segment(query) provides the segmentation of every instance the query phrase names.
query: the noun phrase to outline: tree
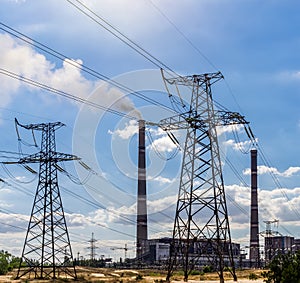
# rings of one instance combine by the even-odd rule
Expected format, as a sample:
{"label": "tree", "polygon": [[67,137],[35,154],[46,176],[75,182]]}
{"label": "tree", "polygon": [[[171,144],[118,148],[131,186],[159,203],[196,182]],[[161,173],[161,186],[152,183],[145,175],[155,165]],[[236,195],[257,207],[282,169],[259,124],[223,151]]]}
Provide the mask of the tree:
{"label": "tree", "polygon": [[10,254],[6,251],[2,251],[4,250],[0,251],[0,275],[4,275],[8,272],[9,264],[9,260]]}
{"label": "tree", "polygon": [[14,268],[18,267],[19,265],[20,259],[11,255],[11,254],[6,251],[2,250],[0,252],[0,275],[4,275],[9,271],[10,271]]}
{"label": "tree", "polygon": [[269,283],[300,283],[300,251],[297,251],[299,252],[293,254],[291,253],[285,254],[281,254],[277,256],[273,259],[269,265],[269,271],[267,272],[263,272],[262,274],[265,279],[264,282]]}

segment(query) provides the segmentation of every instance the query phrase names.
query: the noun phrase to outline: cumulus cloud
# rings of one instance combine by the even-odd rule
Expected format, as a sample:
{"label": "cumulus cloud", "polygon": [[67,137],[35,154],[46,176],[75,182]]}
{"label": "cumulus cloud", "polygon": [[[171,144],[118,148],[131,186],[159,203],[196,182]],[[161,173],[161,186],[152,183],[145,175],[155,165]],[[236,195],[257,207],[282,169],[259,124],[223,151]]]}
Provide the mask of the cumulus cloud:
{"label": "cumulus cloud", "polygon": [[[295,228],[300,226],[299,221],[299,214],[297,209],[300,205],[300,190],[299,186],[294,188],[276,188],[272,190],[260,189],[258,191],[258,200],[259,218],[260,228],[261,232],[265,229],[265,225],[263,221],[268,220],[279,219],[279,232],[285,229],[291,230],[291,233],[295,233]],[[247,187],[236,185],[225,186],[229,216],[231,228],[235,233],[239,234],[242,230],[246,231],[250,229],[250,203],[251,191],[249,187]],[[283,234],[287,233],[284,231]]]}
{"label": "cumulus cloud", "polygon": [[[83,60],[64,59],[62,66],[58,66],[47,59],[44,55],[39,53],[31,47],[16,39],[7,34],[0,34],[0,55],[1,69],[0,77],[1,91],[0,89],[1,99],[0,106],[5,106],[9,104],[22,86],[31,91],[37,91],[38,88],[12,78],[7,75],[10,72],[22,77],[29,79],[50,87],[67,93],[83,99],[87,99],[102,106],[115,109],[127,113],[139,119],[141,118],[141,114],[135,107],[133,102],[120,90],[100,80],[88,80],[83,75],[82,68]],[[49,100],[50,96],[42,96],[45,101]],[[61,100],[61,97],[57,95],[56,98]],[[73,103],[79,103],[72,100]]]}
{"label": "cumulus cloud", "polygon": [[89,220],[85,215],[77,213],[65,213],[66,223],[67,221],[68,227],[75,227],[79,228],[80,227],[84,227],[87,223]]}
{"label": "cumulus cloud", "polygon": [[[150,144],[147,147],[148,150],[154,150],[159,152],[160,153],[169,153],[177,149],[177,147],[162,129],[158,128],[159,129],[150,129],[149,132],[150,136],[151,134],[151,139],[149,140]],[[126,125],[121,129],[117,129],[113,131],[109,130],[108,133],[114,136],[120,137],[121,139],[126,140],[130,139],[132,136],[138,133],[138,125],[137,121],[133,120],[128,121],[130,122],[124,124]]]}
{"label": "cumulus cloud", "polygon": [[[69,64],[71,61],[70,59],[65,59],[62,66],[58,67],[47,59],[44,55],[39,53],[29,46],[13,38],[7,34],[0,34],[0,53],[1,69],[12,72],[20,76],[42,83],[51,87],[57,89],[73,94],[82,98],[86,98],[94,88],[95,83],[84,78],[81,71],[82,60],[76,60],[72,61],[73,65]],[[13,94],[17,93],[21,86],[21,82],[7,76],[2,73],[0,77],[1,89],[1,105],[4,106],[10,103],[13,98]],[[28,85],[24,85],[27,89],[36,90],[36,88]]]}
{"label": "cumulus cloud", "polygon": [[[152,142],[147,148],[151,150],[154,150],[158,152],[163,154],[165,153],[169,153],[177,149],[177,147],[171,139],[166,133],[165,131],[164,131],[160,128],[156,129],[152,129],[150,130],[150,134],[152,138]],[[179,135],[178,131],[173,131],[172,133],[177,139]]]}
{"label": "cumulus cloud", "polygon": [[153,176],[148,176],[149,181],[150,180],[159,182],[161,185],[168,184],[170,184],[174,182],[175,181],[174,179],[170,179],[162,176],[152,177]]}
{"label": "cumulus cloud", "polygon": [[217,132],[218,136],[219,136],[226,133],[233,133],[234,131],[238,133],[242,131],[244,128],[244,126],[242,125],[236,124],[238,125],[230,125],[217,127]]}
{"label": "cumulus cloud", "polygon": [[[275,174],[275,175],[288,178],[293,176],[300,172],[300,167],[290,167],[286,170],[282,172],[280,172],[277,168],[265,166],[266,165],[261,165],[257,167],[258,175],[269,174]],[[252,169],[248,168],[243,171],[244,176],[245,175],[251,175],[251,170]]]}
{"label": "cumulus cloud", "polygon": [[154,140],[150,146],[149,144],[149,148],[152,149],[154,149],[161,153],[170,152],[171,152],[177,148],[176,146],[171,140],[168,136],[164,136]]}
{"label": "cumulus cloud", "polygon": [[21,231],[25,231],[27,227],[27,221],[29,221],[29,218],[30,217],[19,214],[15,214],[15,213],[8,214],[0,212],[0,219],[1,223],[0,228],[0,233],[17,233]]}
{"label": "cumulus cloud", "polygon": [[275,189],[270,191],[266,190],[260,190],[259,195],[259,202],[260,206],[264,208],[264,211],[267,211],[270,216],[274,219],[280,219],[285,225],[287,221],[294,222],[292,226],[299,226],[299,217],[298,208],[300,204],[300,199],[299,195],[300,191],[300,188],[286,189],[288,188],[283,188],[279,189]]}
{"label": "cumulus cloud", "polygon": [[119,137],[122,139],[126,140],[131,138],[134,135],[138,133],[138,124],[136,120],[131,120],[127,123],[126,123],[124,128],[122,129],[117,129],[114,131],[108,130],[109,134],[118,136]]}
{"label": "cumulus cloud", "polygon": [[284,177],[291,177],[293,175],[298,174],[296,173],[300,172],[300,167],[289,167],[288,169],[281,173]]}
{"label": "cumulus cloud", "polygon": [[[91,216],[98,221],[102,223],[106,223],[108,225],[115,223],[127,225],[135,225],[137,208],[136,207],[136,202],[132,203],[134,204],[128,205],[124,205],[120,207],[110,207],[105,210],[100,209],[94,212]],[[155,219],[155,223],[160,222],[158,223],[170,222],[170,218],[169,215],[173,215],[177,198],[177,194],[175,195],[169,196],[154,200],[147,200],[147,211],[150,219]],[[162,210],[165,213],[161,214]]]}
{"label": "cumulus cloud", "polygon": [[[228,140],[223,142],[223,145],[226,147],[230,147],[237,151],[239,150],[242,151],[247,151],[251,148],[252,144],[252,141],[248,140],[239,142],[237,142],[231,139]],[[256,143],[258,140],[259,139],[256,139]]]}

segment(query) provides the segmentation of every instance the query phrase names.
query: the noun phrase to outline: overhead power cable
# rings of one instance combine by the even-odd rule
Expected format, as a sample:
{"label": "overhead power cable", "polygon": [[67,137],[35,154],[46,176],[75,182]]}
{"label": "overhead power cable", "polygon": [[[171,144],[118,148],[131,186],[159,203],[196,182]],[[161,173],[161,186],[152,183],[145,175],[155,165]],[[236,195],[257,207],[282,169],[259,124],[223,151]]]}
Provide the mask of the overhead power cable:
{"label": "overhead power cable", "polygon": [[[128,46],[141,55],[160,69],[164,69],[168,73],[180,77],[177,73],[168,66],[158,59],[132,40],[118,29],[116,28],[106,20],[102,17],[97,14],[81,1],[77,0],[72,1],[70,0],[66,0],[82,13],[88,17],[103,28],[109,32]],[[171,100],[172,104],[175,103],[173,96],[168,95]],[[178,113],[182,112],[178,109],[177,110],[173,107],[174,112]],[[185,104],[180,100],[182,107],[185,108]]]}
{"label": "overhead power cable", "polygon": [[[296,216],[300,219],[300,213],[298,209],[291,203],[290,199],[287,194],[284,190],[278,178],[272,170],[269,171],[271,172],[269,172],[272,178],[274,183],[280,191],[283,196],[288,202],[288,204],[290,208]],[[263,150],[261,146],[259,145],[258,144],[258,148],[261,154],[262,159],[264,163],[268,168],[272,168],[272,167]]]}
{"label": "overhead power cable", "polygon": [[[132,219],[123,214],[116,213],[114,210],[107,207],[99,202],[100,201],[96,202],[92,201],[72,191],[71,191],[65,187],[61,186],[68,194],[81,201],[97,209],[102,209],[108,212],[108,213],[115,214],[117,218],[118,217],[122,219],[128,223],[130,223],[134,225],[138,224],[137,223],[136,219]],[[99,193],[99,190],[92,186],[87,184],[84,185],[96,192]],[[151,231],[155,233],[159,233],[162,231],[152,228],[150,228]],[[114,199],[111,200],[116,204],[122,205],[122,203]],[[159,224],[157,221],[153,220],[151,221],[157,224]],[[76,176],[72,176],[73,179]],[[68,172],[69,175],[73,175],[71,174]],[[164,213],[162,212],[161,212],[162,214]]]}
{"label": "overhead power cable", "polygon": [[79,97],[63,91],[54,88],[42,83],[36,81],[17,74],[4,69],[0,68],[0,74],[2,74],[14,79],[18,80],[35,87],[40,88],[53,93],[80,103],[86,104],[86,105],[106,111],[119,116],[131,119],[137,120],[137,118],[133,116],[124,113],[101,105],[85,99]]}
{"label": "overhead power cable", "polygon": [[218,71],[218,69],[206,55],[199,49],[185,33],[168,17],[156,4],[154,4],[152,0],[148,0],[148,1],[158,12],[178,33],[180,35],[181,35],[188,44],[212,66],[215,71]]}
{"label": "overhead power cable", "polygon": [[111,24],[106,20],[95,12],[85,4],[81,1],[77,0],[72,1],[70,0],[66,0],[82,13],[114,36],[124,43],[129,47],[142,56],[157,67],[162,68],[169,72],[178,76],[178,74],[160,60],[153,55],[138,44],[132,40],[118,29]]}
{"label": "overhead power cable", "polygon": [[145,101],[151,104],[158,106],[167,110],[174,113],[174,110],[166,105],[165,105],[159,101],[153,99],[146,96],[140,92],[134,90],[129,87],[114,80],[97,71],[94,70],[87,66],[83,64],[79,64],[76,60],[72,59],[65,55],[47,46],[24,34],[1,22],[0,23],[0,29],[7,33],[32,46],[64,62],[98,79],[102,80],[115,87],[127,93]]}
{"label": "overhead power cable", "polygon": [[154,140],[149,129],[146,129],[146,134],[149,139],[151,146],[154,151],[159,158],[165,161],[168,161],[176,157],[180,150],[180,148],[177,143],[176,145],[176,149],[169,155],[171,156],[166,157],[159,151],[154,142]]}
{"label": "overhead power cable", "polygon": [[2,222],[0,222],[1,225],[9,226],[9,227],[17,229],[24,231],[28,230],[27,229],[22,227],[10,224]]}

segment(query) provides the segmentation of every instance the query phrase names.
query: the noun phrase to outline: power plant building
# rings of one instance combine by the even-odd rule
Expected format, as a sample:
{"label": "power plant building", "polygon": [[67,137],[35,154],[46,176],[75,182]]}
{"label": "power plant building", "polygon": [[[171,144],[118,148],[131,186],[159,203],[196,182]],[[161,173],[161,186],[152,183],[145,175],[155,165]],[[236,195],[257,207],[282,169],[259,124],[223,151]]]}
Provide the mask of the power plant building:
{"label": "power plant building", "polygon": [[[148,264],[161,264],[166,263],[169,259],[170,252],[170,248],[172,243],[172,238],[162,238],[158,239],[152,239],[148,240],[149,251],[149,255],[147,258]],[[214,251],[213,245],[218,243],[212,240],[202,239],[195,242],[191,248],[189,252],[189,257],[193,258],[194,257],[201,255],[200,262],[198,259],[198,267],[202,268],[201,267],[209,265],[212,266],[212,263],[215,256]],[[240,244],[236,243],[230,243],[233,251],[234,261],[239,264],[240,258]],[[226,265],[230,264],[229,263],[229,242],[225,251],[224,260]],[[180,255],[180,251],[178,249],[178,255]]]}
{"label": "power plant building", "polygon": [[300,248],[300,239],[294,239],[294,237],[288,236],[271,236],[269,237],[265,237],[265,262],[267,263],[271,261],[276,255],[282,254],[286,254],[290,252],[293,252]]}

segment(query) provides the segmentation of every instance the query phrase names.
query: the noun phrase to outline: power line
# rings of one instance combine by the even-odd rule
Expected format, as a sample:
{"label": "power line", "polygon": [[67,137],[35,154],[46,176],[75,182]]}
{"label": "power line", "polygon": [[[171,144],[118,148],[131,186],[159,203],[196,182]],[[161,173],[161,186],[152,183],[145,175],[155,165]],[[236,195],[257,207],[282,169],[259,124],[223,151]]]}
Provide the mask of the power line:
{"label": "power line", "polygon": [[[92,20],[107,31],[120,40],[139,54],[156,66],[156,67],[165,69],[174,74],[178,76],[178,74],[160,60],[147,51],[142,47],[138,44],[132,40],[118,29],[111,24],[106,20],[93,11],[86,5],[81,1],[77,0],[73,1],[69,0],[67,0],[67,1],[82,13]],[[74,2],[76,1],[79,5],[76,5]]]}
{"label": "power line", "polygon": [[137,118],[133,116],[124,113],[98,104],[93,102],[76,96],[66,92],[51,87],[47,85],[25,77],[9,71],[4,69],[0,68],[0,73],[14,79],[21,81],[25,83],[45,90],[56,94],[75,101],[81,103],[106,111],[119,116],[131,119],[137,120]]}
{"label": "power line", "polygon": [[[283,196],[284,197],[285,197],[288,202],[288,204],[290,208],[299,219],[300,219],[300,214],[299,212],[290,201],[289,197],[288,196],[284,191],[282,186],[277,176],[271,171],[273,170],[269,170],[269,172],[275,185],[277,186]],[[272,167],[269,161],[264,153],[263,149],[261,145],[258,145],[258,148],[260,152],[264,163],[267,167],[272,168]]]}
{"label": "power line", "polygon": [[[211,65],[211,67],[217,71],[219,70],[213,62],[202,52],[186,34],[166,15],[166,13],[161,10],[152,0],[148,0],[148,1],[158,12],[177,32],[200,56],[206,60],[209,65]],[[240,105],[237,100],[235,95],[226,78],[224,78],[224,81],[229,91],[232,96],[234,101],[238,107],[239,110],[242,114],[243,112]]]}
{"label": "power line", "polygon": [[79,64],[76,60],[72,59],[61,53],[45,45],[22,33],[16,30],[1,22],[0,23],[0,29],[26,43],[27,44],[37,48],[50,55],[69,64],[78,69],[83,71],[96,78],[104,81],[111,85],[115,86],[117,88],[141,99],[147,102],[152,104],[163,108],[174,113],[173,109],[165,105],[160,102],[146,96],[140,92],[132,89],[123,84],[120,83],[88,67],[83,64]]}
{"label": "power line", "polygon": [[191,47],[213,67],[215,71],[218,71],[218,69],[206,55],[199,49],[185,33],[181,31],[181,30],[166,14],[155,4],[154,4],[152,0],[148,0],[148,1],[159,13],[165,19],[184,39]]}
{"label": "power line", "polygon": [[[118,217],[122,219],[126,222],[131,224],[136,225],[137,223],[137,221],[130,218],[122,214],[117,213],[112,209],[110,209],[104,205],[99,202],[94,202],[84,197],[79,195],[63,186],[61,186],[68,194],[73,196],[75,198],[93,207],[98,209],[99,208],[104,210],[108,212],[109,213],[114,214]],[[150,230],[155,233],[158,233],[162,231],[157,229],[151,228]],[[88,185],[89,188],[94,190],[95,192],[96,190],[96,188],[90,185]],[[114,203],[122,205],[121,204],[121,203],[114,199]],[[151,221],[157,224],[158,224],[158,222],[153,220]],[[162,212],[161,212],[162,214],[164,213]]]}

